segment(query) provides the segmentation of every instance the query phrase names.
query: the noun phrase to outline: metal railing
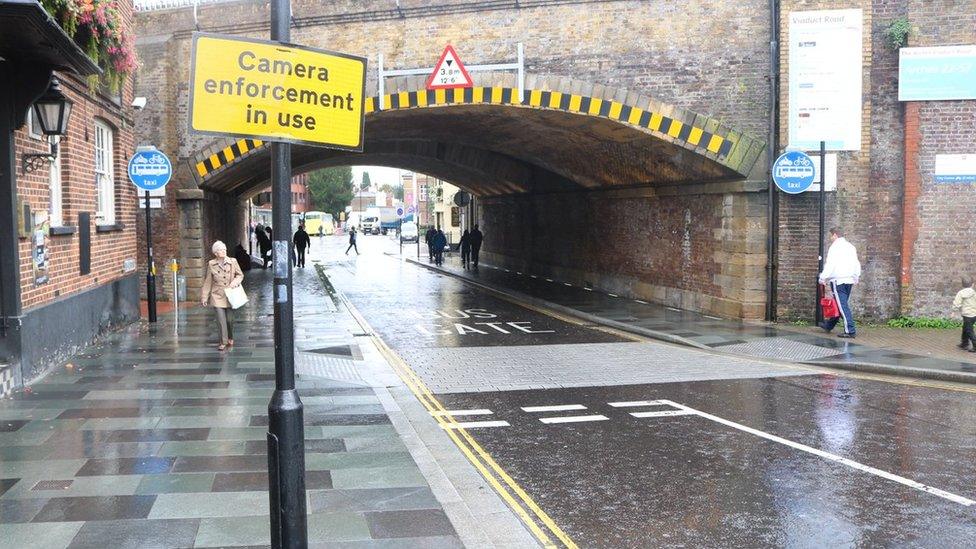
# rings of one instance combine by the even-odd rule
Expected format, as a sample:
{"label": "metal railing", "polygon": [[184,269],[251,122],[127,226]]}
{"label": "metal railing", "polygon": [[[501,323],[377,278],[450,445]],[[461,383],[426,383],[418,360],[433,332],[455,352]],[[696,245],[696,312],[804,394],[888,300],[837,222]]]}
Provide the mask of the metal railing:
{"label": "metal railing", "polygon": [[237,1],[239,0],[134,0],[134,10],[137,12],[145,12],[195,7],[201,5],[213,4]]}

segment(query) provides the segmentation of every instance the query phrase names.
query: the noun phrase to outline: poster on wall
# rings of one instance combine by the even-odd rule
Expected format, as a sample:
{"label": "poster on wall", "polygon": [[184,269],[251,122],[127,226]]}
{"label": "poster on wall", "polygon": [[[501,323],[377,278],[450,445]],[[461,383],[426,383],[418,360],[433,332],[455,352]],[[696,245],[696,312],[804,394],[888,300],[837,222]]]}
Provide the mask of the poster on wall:
{"label": "poster on wall", "polygon": [[900,101],[963,100],[976,98],[976,45],[956,45],[948,46],[901,48],[899,52],[899,85],[898,92]]}
{"label": "poster on wall", "polygon": [[949,184],[972,184],[976,183],[976,154],[937,154],[935,158],[935,175],[934,179],[936,183]]}
{"label": "poster on wall", "polygon": [[789,148],[811,151],[818,149],[820,141],[825,141],[827,150],[844,151],[858,151],[861,147],[862,76],[863,22],[861,9],[790,12],[789,38]]}
{"label": "poster on wall", "polygon": [[35,212],[34,221],[34,231],[31,239],[32,259],[35,286],[39,286],[49,282],[49,275],[48,252],[46,245],[46,241],[50,226],[50,220],[47,211],[42,211]]}

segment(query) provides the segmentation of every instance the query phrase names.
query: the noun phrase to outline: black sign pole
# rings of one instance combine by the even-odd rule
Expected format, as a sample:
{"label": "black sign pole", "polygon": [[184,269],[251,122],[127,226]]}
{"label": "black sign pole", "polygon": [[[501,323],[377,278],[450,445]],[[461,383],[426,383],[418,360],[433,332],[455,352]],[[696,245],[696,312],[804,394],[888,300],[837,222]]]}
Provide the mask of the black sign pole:
{"label": "black sign pole", "polygon": [[[267,436],[270,510],[271,543],[274,548],[303,548],[307,546],[307,530],[304,445],[303,407],[295,386],[294,353],[293,299],[291,253],[291,149],[289,144],[272,142],[271,147],[272,203],[273,244],[274,298],[275,389],[268,407],[269,431]],[[271,12],[271,40],[286,43],[290,41],[290,0],[273,0]]]}
{"label": "black sign pole", "polygon": [[819,275],[823,272],[825,252],[824,253],[825,241],[825,194],[826,190],[825,155],[825,141],[820,141],[820,173],[819,216],[818,243],[819,241],[818,264],[817,279],[815,307],[815,324],[819,325],[824,320],[822,310],[819,303]]}
{"label": "black sign pole", "polygon": [[156,286],[151,231],[150,191],[145,190],[146,224],[147,262],[147,293],[148,319],[150,323],[157,323]]}
{"label": "black sign pole", "polygon": [[403,216],[401,215],[397,217],[399,217],[398,231],[398,235],[400,250],[400,254],[402,257],[403,249],[402,225],[402,222]]}

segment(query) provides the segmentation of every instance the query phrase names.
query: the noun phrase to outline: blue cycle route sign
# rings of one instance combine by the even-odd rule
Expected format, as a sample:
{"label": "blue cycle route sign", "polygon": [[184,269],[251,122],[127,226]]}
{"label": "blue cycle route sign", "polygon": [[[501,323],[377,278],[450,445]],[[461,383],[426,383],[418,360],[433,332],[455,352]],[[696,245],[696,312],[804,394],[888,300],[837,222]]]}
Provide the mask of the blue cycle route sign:
{"label": "blue cycle route sign", "polygon": [[128,163],[128,175],[133,184],[143,191],[152,191],[162,189],[170,180],[173,172],[171,162],[165,154],[152,147],[139,147]]}
{"label": "blue cycle route sign", "polygon": [[805,192],[814,183],[815,169],[812,159],[805,153],[798,151],[788,151],[780,156],[773,164],[772,173],[775,184],[782,191],[789,194],[799,194]]}
{"label": "blue cycle route sign", "polygon": [[404,208],[401,206],[396,209],[397,216],[402,218],[404,215]]}

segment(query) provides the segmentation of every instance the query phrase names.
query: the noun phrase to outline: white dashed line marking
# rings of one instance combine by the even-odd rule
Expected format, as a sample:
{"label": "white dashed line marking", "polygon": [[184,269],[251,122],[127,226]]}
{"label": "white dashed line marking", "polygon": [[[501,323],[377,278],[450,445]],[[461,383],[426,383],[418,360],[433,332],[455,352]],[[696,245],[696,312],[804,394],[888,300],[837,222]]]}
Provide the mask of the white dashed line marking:
{"label": "white dashed line marking", "polygon": [[582,288],[587,291],[593,291],[592,288],[586,287]]}
{"label": "white dashed line marking", "polygon": [[548,282],[554,282],[554,280],[549,278],[544,279]]}
{"label": "white dashed line marking", "polygon": [[448,410],[431,412],[431,415],[437,417],[441,417],[449,415],[452,416],[484,415],[493,415],[492,411],[488,409],[469,409],[465,410]]}
{"label": "white dashed line marking", "polygon": [[543,418],[539,418],[540,421],[547,424],[569,423],[578,422],[588,422],[609,420],[609,418],[603,415],[595,414],[597,415],[573,416],[551,417]]}
{"label": "white dashed line marking", "polygon": [[586,406],[575,404],[570,404],[568,405],[559,405],[539,406],[521,407],[522,411],[531,413],[544,412],[569,411],[576,410],[583,410],[587,409]]}
{"label": "white dashed line marking", "polygon": [[681,312],[681,309],[670,307],[666,307],[668,310],[676,312]]}
{"label": "white dashed line marking", "polygon": [[629,415],[638,418],[659,417],[663,417],[687,415],[694,415],[695,412],[684,410],[665,410],[661,411],[634,412]]}
{"label": "white dashed line marking", "polygon": [[570,283],[564,283],[565,286],[572,286],[572,284]]}
{"label": "white dashed line marking", "polygon": [[502,427],[511,426],[507,421],[477,421],[475,422],[461,422],[442,425],[442,428],[447,429],[458,429],[462,428],[466,429],[479,428]]}
{"label": "white dashed line marking", "polygon": [[637,299],[633,300],[638,303],[647,305],[648,303],[645,301]]}
{"label": "white dashed line marking", "polygon": [[632,401],[612,402],[608,403],[609,406],[614,407],[629,407],[652,406],[665,405],[665,403],[660,400],[642,400],[640,401]]}
{"label": "white dashed line marking", "polygon": [[610,296],[610,297],[614,297],[615,298],[620,297],[616,294],[610,293],[606,294]]}

